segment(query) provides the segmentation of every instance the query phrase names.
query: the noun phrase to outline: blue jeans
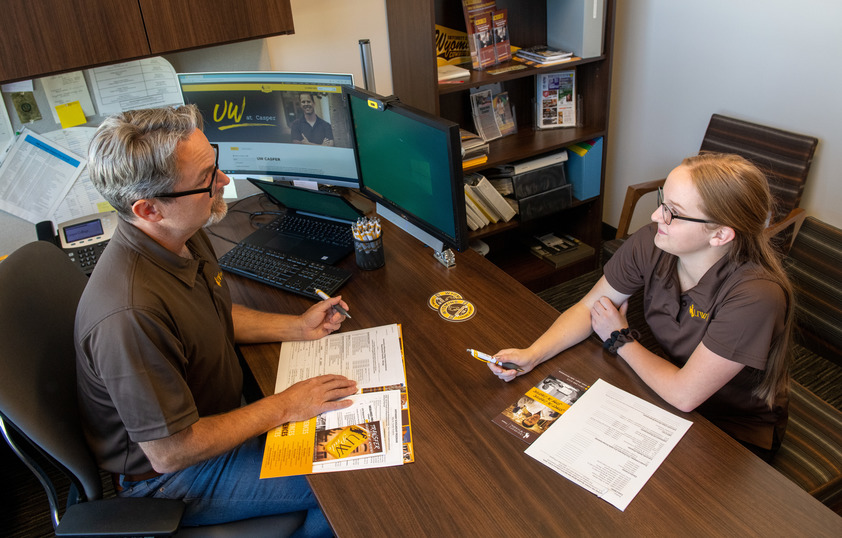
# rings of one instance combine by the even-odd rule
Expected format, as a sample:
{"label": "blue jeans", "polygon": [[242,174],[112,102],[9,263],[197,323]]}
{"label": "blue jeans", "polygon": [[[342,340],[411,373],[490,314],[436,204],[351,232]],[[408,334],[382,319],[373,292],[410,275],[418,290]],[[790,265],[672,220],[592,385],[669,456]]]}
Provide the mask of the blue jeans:
{"label": "blue jeans", "polygon": [[332,532],[305,477],[301,476],[263,479],[259,478],[266,436],[260,436],[249,441],[229,452],[182,470],[139,482],[131,482],[120,476],[120,484],[123,490],[117,494],[122,497],[150,497],[182,499],[187,505],[182,522],[184,526],[209,525],[261,516],[308,510],[304,526],[296,532],[295,536],[332,536]]}

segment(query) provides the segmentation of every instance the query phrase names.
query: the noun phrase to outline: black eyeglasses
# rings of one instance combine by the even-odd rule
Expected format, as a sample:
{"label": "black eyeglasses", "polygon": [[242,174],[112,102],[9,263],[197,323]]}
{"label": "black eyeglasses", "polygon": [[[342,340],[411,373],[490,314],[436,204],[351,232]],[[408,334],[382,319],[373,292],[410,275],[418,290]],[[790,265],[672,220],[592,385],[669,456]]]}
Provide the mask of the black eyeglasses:
{"label": "black eyeglasses", "polygon": [[210,144],[215,152],[215,164],[213,169],[209,186],[205,188],[176,192],[162,193],[149,197],[152,198],[174,198],[191,195],[204,193],[208,193],[211,198],[213,198],[215,182],[218,170],[219,149],[217,144]]}
{"label": "black eyeglasses", "polygon": [[706,220],[675,215],[672,211],[663,201],[663,194],[662,187],[658,187],[658,204],[662,211],[662,216],[666,225],[670,225],[673,219],[683,220],[693,222],[712,224],[716,224],[713,221]]}

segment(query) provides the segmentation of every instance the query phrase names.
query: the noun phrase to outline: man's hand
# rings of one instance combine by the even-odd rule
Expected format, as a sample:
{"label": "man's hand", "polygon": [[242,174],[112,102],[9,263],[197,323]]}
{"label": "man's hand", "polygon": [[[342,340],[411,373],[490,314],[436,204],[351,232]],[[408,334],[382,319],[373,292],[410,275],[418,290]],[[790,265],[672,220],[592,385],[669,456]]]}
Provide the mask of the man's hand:
{"label": "man's hand", "polygon": [[269,396],[251,404],[225,413],[203,417],[188,427],[168,437],[138,443],[157,472],[166,473],[180,470],[228,451],[244,442],[286,422],[307,420],[323,412],[341,409],[351,405],[351,401],[343,398],[356,393],[356,382],[339,375],[324,375],[299,382],[280,393]]}
{"label": "man's hand", "polygon": [[310,340],[324,337],[339,329],[346,316],[337,312],[333,306],[338,304],[347,311],[349,310],[348,304],[341,300],[341,296],[335,296],[315,304],[299,316],[300,326],[300,336],[299,340]]}
{"label": "man's hand", "polygon": [[275,398],[283,414],[281,423],[292,421],[307,420],[321,413],[345,408],[351,405],[351,400],[343,399],[355,393],[357,389],[357,383],[342,376],[329,374],[301,381],[281,392],[269,397]]}

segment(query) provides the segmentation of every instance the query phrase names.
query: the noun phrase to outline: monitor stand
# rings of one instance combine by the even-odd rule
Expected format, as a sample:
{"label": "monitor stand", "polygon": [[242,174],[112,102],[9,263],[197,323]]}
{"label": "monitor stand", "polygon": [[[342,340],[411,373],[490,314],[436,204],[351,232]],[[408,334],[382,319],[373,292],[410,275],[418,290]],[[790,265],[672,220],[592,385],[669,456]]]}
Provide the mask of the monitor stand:
{"label": "monitor stand", "polygon": [[446,267],[450,267],[454,266],[456,262],[454,252],[449,248],[445,248],[444,243],[427,232],[423,230],[398,214],[378,202],[376,204],[376,211],[379,215],[405,231],[426,245],[433,249],[433,256]]}

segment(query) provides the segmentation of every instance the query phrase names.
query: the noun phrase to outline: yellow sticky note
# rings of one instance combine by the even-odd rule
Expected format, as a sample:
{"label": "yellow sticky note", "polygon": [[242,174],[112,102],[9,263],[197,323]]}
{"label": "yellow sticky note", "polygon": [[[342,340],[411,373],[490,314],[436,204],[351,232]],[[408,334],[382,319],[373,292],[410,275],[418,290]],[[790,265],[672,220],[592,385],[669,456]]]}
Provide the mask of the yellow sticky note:
{"label": "yellow sticky note", "polygon": [[100,201],[102,202],[97,203],[97,211],[100,212],[114,211],[114,210],[113,206],[109,203],[105,201]]}
{"label": "yellow sticky note", "polygon": [[59,105],[55,107],[61,123],[62,128],[68,128],[84,124],[87,120],[81,105],[79,101],[75,101],[70,103]]}

